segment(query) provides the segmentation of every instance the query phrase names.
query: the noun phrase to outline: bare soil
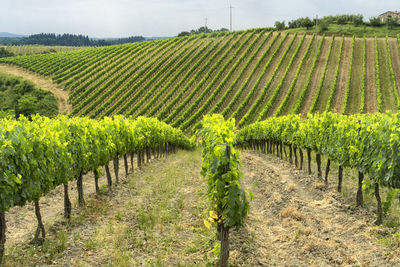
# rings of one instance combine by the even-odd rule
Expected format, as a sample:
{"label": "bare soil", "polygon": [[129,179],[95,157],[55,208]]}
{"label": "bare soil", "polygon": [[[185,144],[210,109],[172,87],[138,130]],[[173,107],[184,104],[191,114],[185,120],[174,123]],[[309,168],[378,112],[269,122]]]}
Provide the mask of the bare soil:
{"label": "bare soil", "polygon": [[49,78],[35,74],[24,69],[9,65],[0,64],[0,71],[2,71],[12,75],[19,76],[32,82],[38,87],[44,90],[52,92],[58,99],[58,108],[60,113],[64,114],[68,114],[72,110],[72,106],[68,102],[69,91],[58,88],[56,84]]}
{"label": "bare soil", "polygon": [[[206,179],[200,176],[200,151],[180,152],[167,158],[155,160],[127,178],[122,178],[120,186],[114,188],[113,197],[110,201],[106,195],[95,198],[93,194],[93,176],[85,176],[85,186],[86,208],[73,208],[73,220],[63,227],[62,210],[62,191],[57,189],[41,200],[42,213],[50,241],[38,247],[24,244],[29,241],[36,226],[31,206],[16,208],[7,214],[8,231],[7,235],[6,266],[214,266],[219,261],[212,251],[217,242],[214,228],[207,228],[203,223],[208,213],[208,202],[206,198]],[[373,226],[374,216],[366,209],[355,209],[339,194],[335,192],[333,183],[328,189],[314,175],[309,175],[274,156],[245,151],[241,153],[244,177],[242,183],[244,188],[253,192],[255,197],[250,204],[250,213],[244,228],[238,231],[232,229],[230,263],[235,266],[400,266],[400,245],[389,248],[380,244],[376,233],[390,233],[389,228]],[[120,178],[125,176],[120,164]],[[72,199],[76,198],[75,190],[71,190]],[[105,182],[102,176],[101,183]]]}
{"label": "bare soil", "polygon": [[[343,48],[343,52],[340,64],[339,70],[339,74],[336,86],[336,91],[333,100],[331,108],[331,110],[335,112],[342,113],[342,109],[345,97],[346,90],[350,63],[352,38],[350,38],[346,37],[344,41]],[[350,99],[347,101],[351,101]]]}
{"label": "bare soil", "polygon": [[242,152],[244,178],[243,183],[247,190],[251,190],[255,196],[251,204],[251,210],[246,227],[233,235],[231,259],[233,264],[239,266],[400,266],[400,249],[390,252],[384,247],[378,244],[374,232],[376,228],[373,224],[373,216],[364,209],[353,209],[333,188],[325,189],[324,184],[313,176],[306,174],[286,162],[275,157],[254,152]]}
{"label": "bare soil", "polygon": [[336,69],[339,59],[339,50],[341,41],[341,37],[337,36],[336,35],[331,52],[324,81],[322,86],[318,103],[317,102],[315,111],[322,112],[324,112],[326,108],[332,87],[335,75]]}

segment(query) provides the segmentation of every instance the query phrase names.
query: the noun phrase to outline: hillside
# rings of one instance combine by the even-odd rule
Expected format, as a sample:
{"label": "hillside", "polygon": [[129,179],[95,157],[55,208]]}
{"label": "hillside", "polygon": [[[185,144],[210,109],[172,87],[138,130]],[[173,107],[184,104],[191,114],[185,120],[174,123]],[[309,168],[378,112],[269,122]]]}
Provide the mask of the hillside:
{"label": "hillside", "polygon": [[239,127],[270,116],[294,113],[322,112],[328,110],[347,114],[360,112],[395,111],[400,107],[398,88],[400,84],[399,40],[395,38],[356,38],[337,36],[317,36],[301,33],[290,33],[270,32],[259,29],[225,34],[199,35],[150,41],[139,43],[42,55],[34,55],[0,59],[4,63],[14,64],[42,75],[49,76],[70,92],[69,100],[73,108],[71,115],[80,116],[100,117],[116,114],[155,116],[166,122],[190,132],[205,113],[223,113],[225,117],[235,117]]}

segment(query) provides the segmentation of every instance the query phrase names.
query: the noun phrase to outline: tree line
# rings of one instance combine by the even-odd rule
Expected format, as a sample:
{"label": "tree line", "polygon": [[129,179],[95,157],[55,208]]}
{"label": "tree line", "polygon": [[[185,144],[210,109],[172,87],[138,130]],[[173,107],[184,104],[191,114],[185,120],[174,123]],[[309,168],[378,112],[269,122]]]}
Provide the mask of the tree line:
{"label": "tree line", "polygon": [[291,29],[304,27],[308,29],[314,27],[317,23],[320,31],[327,31],[330,24],[342,25],[365,26],[379,27],[387,25],[390,29],[395,27],[400,26],[399,19],[398,17],[388,17],[383,23],[379,17],[371,17],[368,21],[364,21],[363,15],[359,14],[342,14],[340,15],[334,15],[326,16],[322,18],[317,21],[308,17],[302,17],[288,22],[286,26],[286,21],[275,21],[275,28],[279,30],[287,29],[287,28]]}
{"label": "tree line", "polygon": [[34,34],[27,37],[21,38],[14,38],[10,44],[15,45],[34,45],[32,44],[51,46],[104,46],[121,44],[145,41],[145,38],[142,36],[133,36],[125,38],[111,39],[94,39],[84,35],[68,34],[42,33],[38,34]]}

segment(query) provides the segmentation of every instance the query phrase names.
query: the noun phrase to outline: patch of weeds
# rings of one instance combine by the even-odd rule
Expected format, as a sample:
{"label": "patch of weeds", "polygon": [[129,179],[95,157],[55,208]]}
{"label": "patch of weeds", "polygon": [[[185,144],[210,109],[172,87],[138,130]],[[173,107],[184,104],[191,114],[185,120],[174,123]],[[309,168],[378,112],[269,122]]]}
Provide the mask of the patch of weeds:
{"label": "patch of weeds", "polygon": [[84,244],[84,249],[87,250],[93,250],[97,245],[96,241],[95,241],[91,239],[91,240],[86,241]]}
{"label": "patch of weeds", "polygon": [[123,216],[119,210],[118,210],[115,215],[116,220],[118,221],[122,221],[123,217]]}
{"label": "patch of weeds", "polygon": [[199,251],[200,251],[199,247],[189,246],[187,247],[186,247],[184,252],[187,254],[190,254],[195,253]]}
{"label": "patch of weeds", "polygon": [[48,260],[52,260],[66,249],[67,245],[67,240],[68,236],[66,231],[64,230],[59,232],[58,232],[54,238],[49,238],[45,239],[41,248],[41,251]]}
{"label": "patch of weeds", "polygon": [[154,228],[156,222],[156,218],[152,212],[149,212],[140,207],[138,211],[138,217],[139,227],[141,230],[152,229]]}

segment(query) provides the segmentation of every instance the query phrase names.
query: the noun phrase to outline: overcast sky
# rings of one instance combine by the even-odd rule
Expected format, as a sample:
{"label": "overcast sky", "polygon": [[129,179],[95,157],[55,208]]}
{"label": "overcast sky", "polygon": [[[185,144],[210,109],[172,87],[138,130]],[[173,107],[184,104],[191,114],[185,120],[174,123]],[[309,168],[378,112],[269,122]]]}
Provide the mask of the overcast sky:
{"label": "overcast sky", "polygon": [[228,5],[233,4],[233,29],[237,30],[258,27],[273,26],[275,21],[289,21],[299,17],[310,16],[310,17],[340,14],[363,14],[365,20],[389,10],[396,10],[399,6],[399,0],[273,0],[134,0],[0,0],[0,32],[8,32],[20,34],[31,34],[44,32],[84,34],[93,37],[122,37],[140,35],[149,37],[154,36],[176,36],[179,32],[204,26],[206,16],[209,28],[218,29],[222,27],[229,28],[229,14]]}

